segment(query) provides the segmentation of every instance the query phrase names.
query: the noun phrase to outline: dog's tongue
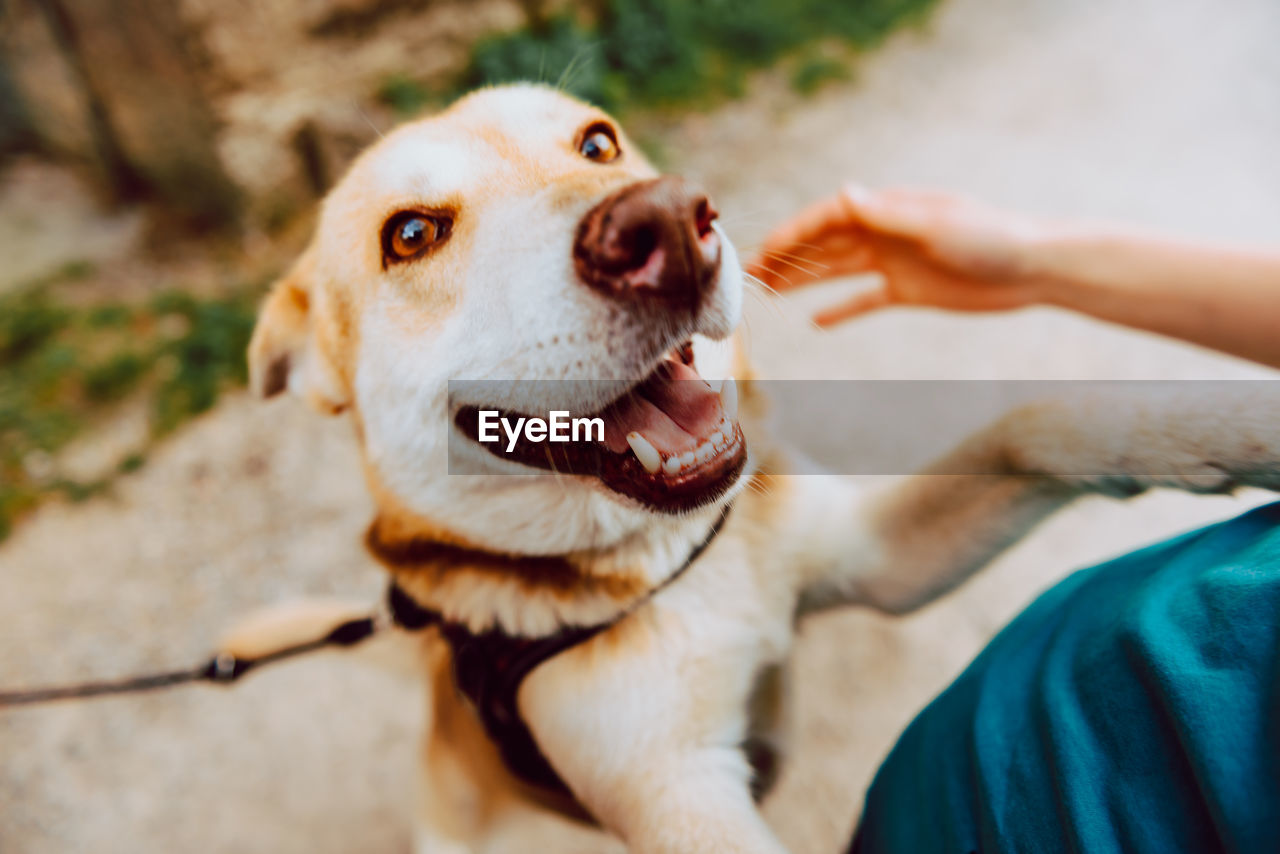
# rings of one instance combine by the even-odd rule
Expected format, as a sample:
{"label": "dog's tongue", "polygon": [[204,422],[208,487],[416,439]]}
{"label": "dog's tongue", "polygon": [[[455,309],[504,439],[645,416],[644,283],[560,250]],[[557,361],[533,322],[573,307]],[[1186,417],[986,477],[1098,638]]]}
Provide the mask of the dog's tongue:
{"label": "dog's tongue", "polygon": [[628,449],[627,435],[632,432],[640,433],[663,457],[692,450],[714,433],[724,417],[720,398],[692,367],[667,359],[659,369],[634,392],[610,407],[605,413],[605,446],[613,453],[625,453]]}

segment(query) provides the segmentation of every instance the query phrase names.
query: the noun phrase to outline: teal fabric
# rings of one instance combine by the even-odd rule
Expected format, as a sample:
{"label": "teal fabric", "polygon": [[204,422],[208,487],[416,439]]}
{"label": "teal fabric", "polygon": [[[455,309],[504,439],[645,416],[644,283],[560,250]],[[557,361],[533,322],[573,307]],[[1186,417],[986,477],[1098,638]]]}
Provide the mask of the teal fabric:
{"label": "teal fabric", "polygon": [[1079,572],[1047,591],[1000,633],[960,677],[910,724],[875,777],[852,850],[860,854],[954,852],[1127,852],[1280,852],[1280,504],[1273,504]]}

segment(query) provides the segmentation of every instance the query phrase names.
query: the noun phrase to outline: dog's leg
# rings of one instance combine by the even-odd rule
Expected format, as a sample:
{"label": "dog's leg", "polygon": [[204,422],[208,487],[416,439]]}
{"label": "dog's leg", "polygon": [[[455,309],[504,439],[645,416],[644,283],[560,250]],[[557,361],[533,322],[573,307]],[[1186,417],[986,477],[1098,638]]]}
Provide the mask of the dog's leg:
{"label": "dog's leg", "polygon": [[[287,648],[321,639],[345,622],[369,616],[377,609],[373,603],[315,598],[288,601],[264,607],[243,617],[221,636],[216,648],[219,653],[228,653],[242,659],[259,658]],[[382,632],[350,648],[339,646],[327,647],[328,652],[359,657],[360,661],[401,677],[421,679],[422,663],[419,642],[404,632]]]}
{"label": "dog's leg", "polygon": [[1257,383],[1232,389],[1228,382],[1207,393],[1202,385],[1183,393],[1162,392],[1148,400],[1107,393],[1023,407],[976,435],[924,473],[884,489],[857,495],[842,478],[801,478],[798,519],[805,519],[809,537],[796,553],[804,569],[801,605],[809,608],[844,602],[859,602],[894,612],[911,611],[953,588],[1059,508],[1086,492],[1126,498],[1156,486],[1206,493],[1229,492],[1241,485],[1280,490],[1280,399],[1259,398]]}
{"label": "dog's leg", "polygon": [[[575,763],[568,766],[576,773],[566,773],[594,816],[624,841],[630,854],[787,854],[761,816],[750,794],[749,772],[738,748],[725,746],[696,749],[649,743],[648,752],[632,752],[637,744],[620,750],[601,745],[599,759],[606,752],[626,754],[627,769],[615,768],[617,774],[586,773]],[[620,731],[615,737],[623,741],[629,736]]]}
{"label": "dog's leg", "polygon": [[433,633],[427,633],[423,645],[423,662],[429,688],[426,722],[420,756],[414,846],[415,854],[472,854],[479,851],[502,804],[511,799],[496,749],[487,738],[477,717],[464,703],[452,678],[451,658],[444,642]]}
{"label": "dog's leg", "polygon": [[640,613],[590,642],[558,656],[535,670],[521,688],[520,708],[545,754],[585,807],[634,854],[786,854],[761,816],[750,794],[751,769],[741,747],[746,725],[744,713],[753,682],[751,623],[707,612],[705,601],[698,599],[699,615],[668,609]]}
{"label": "dog's leg", "polygon": [[739,771],[737,749],[721,748],[668,755],[663,761],[642,762],[639,756],[633,772],[607,783],[614,791],[605,798],[594,798],[593,809],[606,811],[605,824],[623,838],[632,854],[786,854],[785,849],[762,818]]}
{"label": "dog's leg", "polygon": [[439,833],[424,819],[420,818],[413,835],[413,854],[474,854],[475,849]]}
{"label": "dog's leg", "polygon": [[217,646],[218,651],[244,658],[257,658],[288,647],[312,641],[322,637],[346,621],[367,616],[372,610],[371,604],[341,600],[317,599],[305,599],[284,602],[264,607],[240,619],[222,635]]}
{"label": "dog's leg", "polygon": [[463,756],[447,743],[447,735],[435,720],[429,720],[424,742],[421,748],[413,831],[413,854],[477,854],[485,823],[485,795]]}

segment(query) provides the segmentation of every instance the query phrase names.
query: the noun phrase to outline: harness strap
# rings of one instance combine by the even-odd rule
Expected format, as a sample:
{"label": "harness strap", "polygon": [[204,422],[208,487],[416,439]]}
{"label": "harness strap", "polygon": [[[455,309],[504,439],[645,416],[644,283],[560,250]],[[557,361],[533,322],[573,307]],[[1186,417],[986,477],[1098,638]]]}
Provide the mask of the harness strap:
{"label": "harness strap", "polygon": [[563,652],[582,643],[613,626],[680,578],[705,551],[721,530],[732,505],[728,503],[706,535],[676,570],[637,602],[606,622],[584,627],[566,627],[547,637],[517,637],[497,628],[476,634],[464,625],[445,618],[440,612],[422,606],[393,581],[388,590],[388,604],[393,623],[407,630],[418,630],[437,625],[451,650],[455,684],[474,707],[491,741],[496,745],[507,768],[521,781],[547,791],[569,795],[569,789],[547,760],[519,712],[517,694],[525,678],[541,664]]}

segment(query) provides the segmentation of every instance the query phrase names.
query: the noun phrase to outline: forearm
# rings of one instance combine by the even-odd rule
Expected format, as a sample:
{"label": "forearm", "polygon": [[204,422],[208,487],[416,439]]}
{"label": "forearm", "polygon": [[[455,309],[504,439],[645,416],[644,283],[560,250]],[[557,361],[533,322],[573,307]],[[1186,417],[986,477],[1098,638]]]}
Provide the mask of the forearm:
{"label": "forearm", "polygon": [[1163,239],[1119,233],[1077,231],[1046,238],[1041,250],[1042,301],[1116,323],[1160,333],[1280,368],[1280,253],[1214,246],[1180,244]]}

